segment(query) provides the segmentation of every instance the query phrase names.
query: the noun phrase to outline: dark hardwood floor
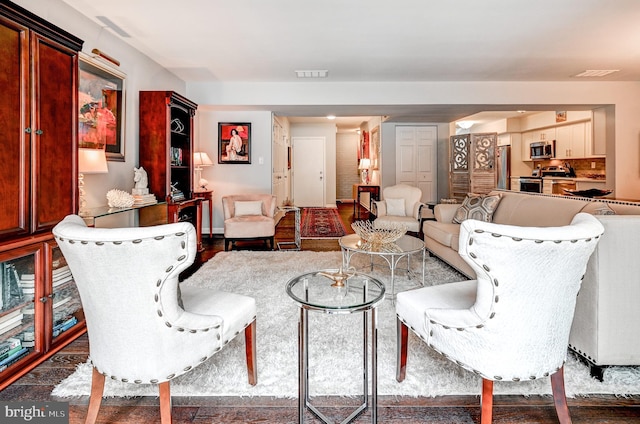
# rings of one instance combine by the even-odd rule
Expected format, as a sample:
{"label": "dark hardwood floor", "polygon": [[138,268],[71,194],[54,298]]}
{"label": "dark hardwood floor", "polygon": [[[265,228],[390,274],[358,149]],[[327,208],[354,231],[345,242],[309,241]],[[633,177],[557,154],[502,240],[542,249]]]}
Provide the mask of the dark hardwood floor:
{"label": "dark hardwood floor", "polygon": [[[297,399],[283,399],[260,397],[173,397],[173,423],[297,423]],[[88,397],[73,399],[55,399],[50,394],[54,386],[73,372],[77,364],[86,362],[88,354],[88,338],[83,336],[15,383],[0,393],[0,401],[69,401],[70,423],[83,423],[87,409]],[[397,397],[383,396],[378,399],[378,423],[480,423],[479,396],[447,396],[430,398]],[[621,398],[610,396],[595,395],[586,398],[568,399],[573,423],[640,423],[640,396]],[[558,423],[551,396],[496,396],[494,400],[494,423]],[[158,397],[138,397],[130,399],[104,398],[98,418],[98,423],[122,423],[131,424],[160,422]],[[325,414],[340,421],[352,411],[344,406],[351,400],[335,397],[314,400],[316,404],[326,406]],[[303,240],[303,250],[327,251],[339,249],[337,240]],[[293,237],[293,215],[289,214],[279,223],[276,235],[276,241],[290,241]],[[224,249],[222,237],[211,239],[204,238],[206,250],[201,256],[200,264]],[[348,227],[353,220],[351,204],[340,204],[339,208],[343,220]],[[370,422],[370,413],[366,412],[354,421],[360,423]],[[245,244],[243,248],[262,249],[262,244]],[[321,422],[307,413],[306,422],[315,423]]]}

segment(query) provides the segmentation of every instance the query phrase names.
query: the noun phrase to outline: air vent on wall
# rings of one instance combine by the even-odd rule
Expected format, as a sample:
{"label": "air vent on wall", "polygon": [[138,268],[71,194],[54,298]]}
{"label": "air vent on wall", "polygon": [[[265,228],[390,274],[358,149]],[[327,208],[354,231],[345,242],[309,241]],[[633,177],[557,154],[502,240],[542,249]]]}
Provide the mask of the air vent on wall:
{"label": "air vent on wall", "polygon": [[297,77],[300,78],[326,78],[328,75],[328,70],[296,70],[295,72]]}

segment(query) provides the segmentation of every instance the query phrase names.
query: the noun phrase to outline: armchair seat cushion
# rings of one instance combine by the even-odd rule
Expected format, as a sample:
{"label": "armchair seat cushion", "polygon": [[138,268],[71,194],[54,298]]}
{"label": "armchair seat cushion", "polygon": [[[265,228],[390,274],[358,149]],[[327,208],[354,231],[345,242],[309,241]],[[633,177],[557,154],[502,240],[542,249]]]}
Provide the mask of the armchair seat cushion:
{"label": "armchair seat cushion", "polygon": [[444,284],[432,287],[416,289],[397,293],[396,304],[396,312],[399,318],[410,328],[417,334],[426,340],[428,338],[426,320],[427,318],[426,311],[431,308],[443,308],[455,310],[465,310],[471,308],[474,304],[476,300],[477,284],[477,280],[469,280],[460,282]]}
{"label": "armchair seat cushion", "polygon": [[209,314],[213,311],[223,319],[223,325],[222,340],[223,344],[232,339],[241,331],[255,319],[257,311],[255,299],[251,297],[233,293],[209,289],[206,289],[180,284],[182,299],[185,309],[192,313],[199,314]]}
{"label": "armchair seat cushion", "polygon": [[419,232],[420,228],[419,221],[412,217],[402,216],[386,215],[377,218],[374,222],[374,228],[385,228],[393,227],[399,225],[404,225],[408,231]]}
{"label": "armchair seat cushion", "polygon": [[225,238],[237,239],[242,238],[269,237],[275,235],[275,223],[274,218],[261,215],[241,215],[225,220],[224,225],[224,232]]}

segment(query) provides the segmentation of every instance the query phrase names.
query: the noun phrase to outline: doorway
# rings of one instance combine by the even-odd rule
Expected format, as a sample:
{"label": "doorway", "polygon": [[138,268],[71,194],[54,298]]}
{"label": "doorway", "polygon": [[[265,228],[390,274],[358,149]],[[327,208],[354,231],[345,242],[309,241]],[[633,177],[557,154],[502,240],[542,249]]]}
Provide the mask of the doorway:
{"label": "doorway", "polygon": [[325,207],[325,151],[326,139],[323,137],[292,137],[293,159],[292,173],[293,181],[293,199],[296,206],[303,207]]}

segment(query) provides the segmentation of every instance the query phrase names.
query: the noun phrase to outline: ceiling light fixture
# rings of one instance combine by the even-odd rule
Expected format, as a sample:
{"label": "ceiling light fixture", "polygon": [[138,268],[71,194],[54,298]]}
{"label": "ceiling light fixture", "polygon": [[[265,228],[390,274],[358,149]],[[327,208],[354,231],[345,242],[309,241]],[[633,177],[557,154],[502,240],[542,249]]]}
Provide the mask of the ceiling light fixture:
{"label": "ceiling light fixture", "polygon": [[296,70],[295,72],[297,77],[300,78],[326,78],[328,75],[328,70]]}
{"label": "ceiling light fixture", "polygon": [[465,130],[467,130],[471,128],[474,124],[474,121],[459,121],[455,124],[459,127]]}
{"label": "ceiling light fixture", "polygon": [[327,119],[332,120],[336,119],[336,116],[334,115],[327,115]]}
{"label": "ceiling light fixture", "polygon": [[617,72],[619,72],[619,70],[587,70],[583,72],[576,75],[574,76],[577,77],[603,77],[610,74]]}

